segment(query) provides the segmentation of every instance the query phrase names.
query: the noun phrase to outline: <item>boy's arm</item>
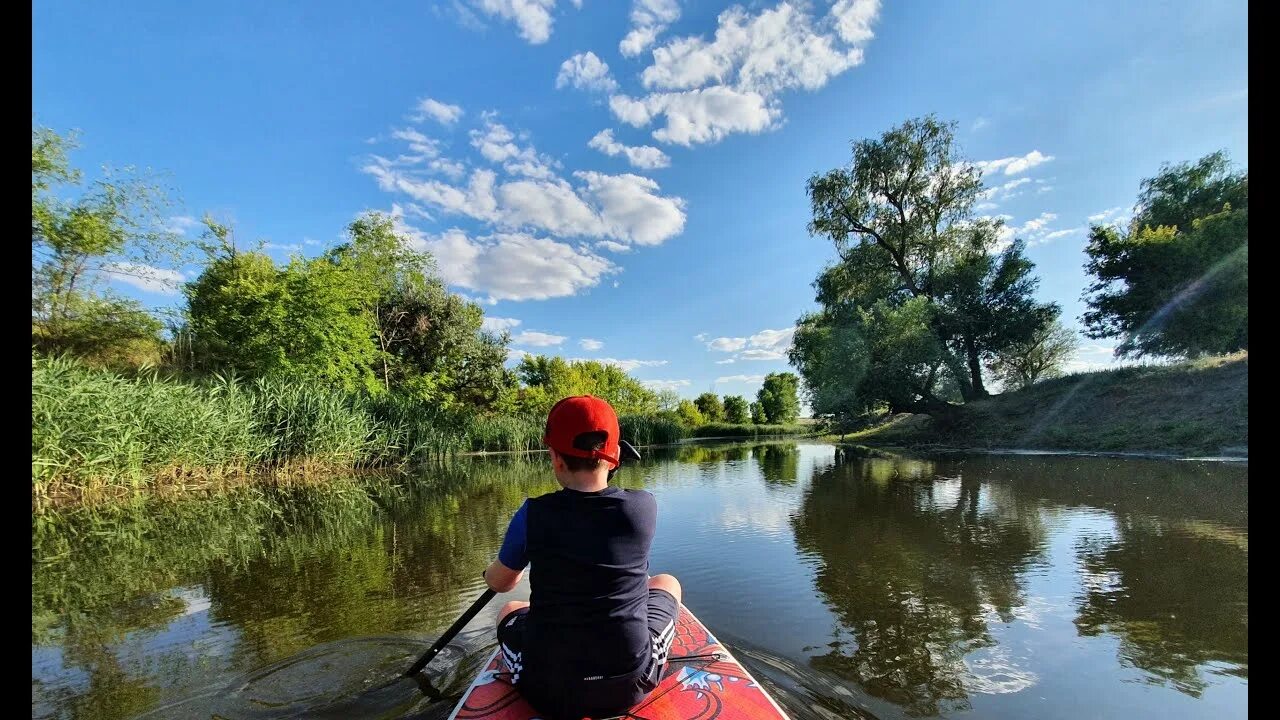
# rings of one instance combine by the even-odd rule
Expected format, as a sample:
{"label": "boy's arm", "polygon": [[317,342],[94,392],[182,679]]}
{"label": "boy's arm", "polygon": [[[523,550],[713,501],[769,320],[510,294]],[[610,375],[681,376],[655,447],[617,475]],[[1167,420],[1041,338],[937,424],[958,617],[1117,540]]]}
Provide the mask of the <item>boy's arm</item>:
{"label": "boy's arm", "polygon": [[498,556],[483,573],[487,585],[496,592],[508,592],[515,588],[522,577],[524,568],[528,565],[526,546],[526,505],[522,505],[512,518]]}

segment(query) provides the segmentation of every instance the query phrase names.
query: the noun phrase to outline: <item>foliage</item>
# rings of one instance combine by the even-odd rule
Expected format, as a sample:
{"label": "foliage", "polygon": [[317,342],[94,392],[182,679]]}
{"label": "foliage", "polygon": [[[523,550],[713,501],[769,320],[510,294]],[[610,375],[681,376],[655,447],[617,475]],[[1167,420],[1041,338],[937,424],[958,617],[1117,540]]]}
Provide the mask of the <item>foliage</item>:
{"label": "foliage", "polygon": [[724,413],[724,418],[727,423],[734,424],[744,424],[750,422],[750,412],[747,400],[740,396],[731,396],[725,396],[723,401]]}
{"label": "foliage", "polygon": [[786,425],[794,422],[799,414],[798,384],[799,380],[795,374],[788,372],[771,373],[766,376],[757,398],[767,424]]}
{"label": "foliage", "polygon": [[1219,151],[1191,163],[1163,167],[1155,177],[1143,181],[1137,211],[1127,230],[1105,225],[1093,225],[1087,250],[1089,259],[1084,268],[1095,278],[1085,293],[1089,309],[1083,317],[1090,338],[1122,338],[1116,353],[1122,356],[1196,356],[1225,353],[1248,348],[1248,174],[1231,172],[1227,156]]}

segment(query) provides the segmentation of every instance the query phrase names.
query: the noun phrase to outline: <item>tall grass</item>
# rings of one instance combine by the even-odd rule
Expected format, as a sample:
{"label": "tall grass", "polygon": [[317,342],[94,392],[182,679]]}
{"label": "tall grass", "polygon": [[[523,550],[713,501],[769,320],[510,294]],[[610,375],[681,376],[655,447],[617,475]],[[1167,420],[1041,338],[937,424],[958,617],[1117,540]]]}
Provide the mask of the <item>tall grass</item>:
{"label": "tall grass", "polygon": [[640,446],[669,444],[684,438],[688,431],[675,417],[664,414],[655,415],[624,415],[619,418],[622,437],[632,443]]}
{"label": "tall grass", "polygon": [[333,467],[351,467],[420,461],[466,451],[525,451],[541,446],[542,419],[443,410],[409,396],[392,393],[376,397],[353,395],[301,380],[263,379],[248,381],[217,376],[192,383],[145,372],[133,378],[86,367],[72,359],[32,357],[32,479],[35,496],[45,495],[55,484],[81,490],[105,486],[141,487],[172,478],[192,476],[214,477],[294,464]]}
{"label": "tall grass", "polygon": [[811,425],[796,424],[786,425],[777,424],[769,425],[718,423],[709,423],[697,427],[692,430],[692,436],[700,438],[741,437],[751,438],[773,436],[780,436],[801,435],[813,432],[817,429]]}
{"label": "tall grass", "polygon": [[[443,409],[404,394],[355,395],[301,380],[267,378],[250,381],[218,376],[190,382],[147,372],[131,377],[87,367],[71,359],[32,356],[32,497],[46,497],[53,489],[88,490],[109,486],[142,487],[191,478],[213,478],[273,468],[343,468],[421,462],[464,452],[540,450],[544,418],[519,415],[497,415]],[[805,426],[706,425],[689,431],[673,414],[620,417],[623,437],[638,445],[670,444],[687,437],[753,437],[804,432]]]}

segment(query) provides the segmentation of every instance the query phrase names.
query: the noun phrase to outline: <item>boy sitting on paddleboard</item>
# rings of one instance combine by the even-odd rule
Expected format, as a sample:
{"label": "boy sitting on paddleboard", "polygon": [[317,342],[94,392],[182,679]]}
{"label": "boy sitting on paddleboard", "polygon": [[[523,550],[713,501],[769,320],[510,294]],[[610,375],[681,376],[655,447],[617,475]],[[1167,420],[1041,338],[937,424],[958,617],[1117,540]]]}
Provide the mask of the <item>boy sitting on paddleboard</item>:
{"label": "boy sitting on paddleboard", "polygon": [[620,464],[620,429],[616,413],[606,401],[589,395],[564,398],[550,410],[544,435],[554,473],[563,490],[527,500],[512,518],[498,557],[485,571],[486,583],[497,592],[508,592],[517,585],[526,566],[532,563],[530,602],[509,601],[498,614],[498,636],[504,662],[521,694],[537,711],[551,718],[605,717],[620,714],[644,698],[658,684],[674,634],[681,593],[679,582],[671,575],[648,576],[649,552],[656,525],[656,500],[649,492],[608,486],[609,472]]}

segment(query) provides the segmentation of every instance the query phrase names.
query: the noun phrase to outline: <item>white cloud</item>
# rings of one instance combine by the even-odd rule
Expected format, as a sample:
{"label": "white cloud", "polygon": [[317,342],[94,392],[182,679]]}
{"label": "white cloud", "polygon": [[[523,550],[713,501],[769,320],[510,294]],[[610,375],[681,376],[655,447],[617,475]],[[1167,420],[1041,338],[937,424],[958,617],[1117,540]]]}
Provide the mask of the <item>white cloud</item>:
{"label": "white cloud", "polygon": [[633,27],[619,44],[619,50],[625,57],[634,57],[654,43],[658,35],[680,16],[680,9],[676,0],[634,0],[631,15]]}
{"label": "white cloud", "polygon": [[859,44],[868,42],[875,36],[870,27],[877,18],[880,8],[880,0],[838,0],[831,9],[830,16],[835,20],[837,32],[844,41],[851,44]]}
{"label": "white cloud", "polygon": [[619,52],[626,57],[633,57],[639,54],[654,43],[661,30],[666,28],[653,26],[633,28],[619,43]]}
{"label": "white cloud", "polygon": [[471,145],[487,160],[493,163],[501,163],[508,174],[525,176],[539,179],[549,179],[554,177],[553,160],[539,155],[533,147],[521,147],[514,142],[516,136],[501,123],[494,122],[492,118],[486,118],[484,129],[474,129],[470,131]]}
{"label": "white cloud", "polygon": [[1047,226],[1051,222],[1057,218],[1057,214],[1045,212],[1036,218],[1029,220],[1015,231],[1019,234],[1029,234],[1033,235],[1041,233]]}
{"label": "white cloud", "polygon": [[503,331],[508,331],[520,325],[521,321],[517,319],[492,316],[486,316],[482,322],[482,329],[489,332],[500,333]]}
{"label": "white cloud", "polygon": [[[796,329],[792,327],[783,329],[766,329],[747,337],[719,337],[707,342],[705,333],[694,338],[705,343],[710,350],[722,352],[739,352],[735,359],[764,361],[785,359]],[[725,361],[717,361],[717,364],[727,364],[733,362],[733,358]]]}
{"label": "white cloud", "polygon": [[523,350],[512,348],[507,349],[507,362],[517,362],[527,356],[532,354]]}
{"label": "white cloud", "polygon": [[642,381],[643,385],[650,389],[658,392],[667,391],[674,391],[680,388],[689,386],[691,384],[689,380],[685,379],[676,379],[674,380],[650,380]]}
{"label": "white cloud", "polygon": [[762,383],[765,378],[764,375],[744,375],[723,376],[715,379],[715,384],[736,383],[745,383],[747,384]]}
{"label": "white cloud", "polygon": [[317,246],[321,245],[320,241],[315,240],[310,238],[303,238],[303,244],[307,246]]}
{"label": "white cloud", "polygon": [[409,145],[410,150],[417,152],[428,157],[436,157],[439,153],[439,142],[412,128],[402,128],[392,132],[392,138],[406,141]]}
{"label": "white cloud", "polygon": [[719,360],[715,361],[715,364],[732,364],[736,362],[734,358],[729,358],[727,359]]}
{"label": "white cloud", "polygon": [[186,235],[188,231],[201,227],[202,225],[201,221],[191,216],[175,216],[168,218],[164,228],[168,232],[180,235]]}
{"label": "white cloud", "polygon": [[649,360],[627,359],[603,358],[568,358],[567,361],[571,363],[578,362],[598,362],[603,364],[616,366],[625,371],[630,372],[640,367],[656,367],[665,365],[669,362],[665,360]]}
{"label": "white cloud", "polygon": [[1053,230],[1048,226],[1059,217],[1055,213],[1043,212],[1040,215],[1020,225],[1009,224],[1013,218],[1009,215],[986,216],[982,219],[998,220],[1004,223],[999,231],[997,244],[994,248],[994,252],[1001,252],[1009,246],[1016,237],[1024,238],[1029,246],[1036,246],[1079,231],[1079,228],[1060,230]]}
{"label": "white cloud", "polygon": [[510,174],[533,176],[501,182],[492,170],[474,169],[466,187],[421,176],[374,155],[361,170],[375,178],[382,190],[408,195],[414,200],[447,213],[462,215],[507,229],[540,229],[560,237],[590,237],[613,240],[625,244],[656,245],[683,231],[686,216],[682,198],[659,195],[660,187],[654,180],[633,174],[608,175],[596,172],[576,172],[573,176],[584,184],[576,187],[553,173],[550,160],[536,153],[535,148],[516,145],[514,134],[504,126],[487,118],[484,130],[471,131],[472,145],[490,162],[501,162]]}
{"label": "white cloud", "polygon": [[739,91],[732,88],[717,85],[706,88],[677,92],[651,94],[643,98],[634,99],[624,95],[615,95],[610,98],[610,109],[619,120],[637,127],[646,125],[659,116],[665,117],[666,124],[653,132],[653,137],[659,141],[689,146],[698,143],[717,142],[732,133],[757,133],[773,129],[781,118],[781,108],[755,91]]}
{"label": "white cloud", "polygon": [[424,98],[419,101],[415,114],[410,117],[415,121],[420,123],[428,118],[433,119],[442,124],[450,125],[456,122],[463,114],[462,108],[458,105],[446,104],[431,98]]}
{"label": "white cloud", "polygon": [[614,139],[612,129],[605,129],[598,133],[588,142],[588,146],[610,156],[625,155],[629,163],[634,167],[645,169],[651,169],[664,168],[670,166],[670,158],[658,148],[650,146],[628,146]]}
{"label": "white cloud", "polygon": [[487,295],[489,301],[506,300],[539,300],[573,295],[595,286],[606,276],[619,272],[619,268],[611,262],[583,248],[554,240],[520,233],[498,233],[482,237],[473,237],[456,228],[437,235],[426,235],[401,224],[401,231],[415,238],[415,246],[432,253],[442,277],[450,284]]}
{"label": "white cloud", "polygon": [[511,341],[514,344],[538,347],[544,347],[558,345],[562,344],[568,337],[535,331],[524,331],[516,335],[512,336]]}
{"label": "white cloud", "polygon": [[591,351],[597,351],[603,348],[604,344],[602,341],[590,338],[583,338],[579,340],[579,344],[584,350]]}
{"label": "white cloud", "polygon": [[159,268],[143,264],[128,262],[107,263],[103,268],[109,278],[144,291],[168,295],[177,295],[184,280],[182,273],[174,270]]}
{"label": "white cloud", "polygon": [[267,242],[263,244],[264,249],[275,250],[291,253],[300,252],[302,249],[302,245],[298,243],[281,244],[281,243]]}
{"label": "white cloud", "polygon": [[[874,36],[870,28],[879,13],[879,0],[838,0],[826,15],[816,19],[804,8],[785,1],[754,14],[735,4],[717,17],[717,30],[709,41],[700,36],[677,37],[653,49],[653,63],[641,72],[641,82],[651,93],[639,99],[617,94],[610,99],[610,109],[618,119],[638,127],[646,125],[661,115],[667,123],[652,134],[659,141],[687,145],[717,141],[735,132],[757,133],[777,127],[783,115],[776,95],[788,89],[820,89],[833,77],[863,62],[862,46]],[[623,54],[638,54],[658,33],[642,30],[660,25],[656,22],[640,25],[619,44]]]}
{"label": "white cloud", "polygon": [[[1001,201],[1015,197],[1022,193],[1017,191],[1019,188],[1032,182],[1030,178],[1020,178],[1006,182],[1001,185],[983,190],[978,196],[984,199]],[[992,207],[996,206],[992,203]]]}
{"label": "white cloud", "polygon": [[1059,238],[1064,237],[1080,232],[1083,228],[1072,228],[1068,229],[1060,230],[1049,232],[1042,237],[1039,244],[1046,243]]}
{"label": "white cloud", "polygon": [[747,338],[741,338],[721,337],[710,341],[707,345],[709,349],[724,352],[732,352],[740,350],[746,346]]}
{"label": "white cloud", "polygon": [[975,132],[984,128],[988,126],[990,123],[988,119],[980,116],[974,120],[971,126],[971,131]]}
{"label": "white cloud", "polygon": [[623,253],[630,252],[631,248],[630,246],[610,240],[603,240],[595,243],[595,247],[617,253]]}
{"label": "white cloud", "polygon": [[999,206],[997,203],[989,202],[978,203],[975,207],[975,210],[980,212],[992,209],[994,209]]}
{"label": "white cloud", "polygon": [[[862,51],[856,44],[870,39],[870,33],[853,43],[854,47],[844,47],[843,37],[820,28],[807,13],[787,2],[753,15],[741,6],[729,7],[718,16],[718,26],[712,41],[692,36],[675,39],[653,50],[654,63],[643,71],[641,78],[644,87],[668,90],[684,90],[712,84],[730,84],[740,89],[768,93],[799,87],[809,90],[819,89],[832,77],[862,62]],[[857,9],[878,5],[864,2]],[[837,17],[836,28],[842,27]]]}
{"label": "white cloud", "polygon": [[1088,216],[1088,221],[1092,224],[1107,224],[1122,225],[1128,222],[1133,212],[1133,207],[1116,206]]}
{"label": "white cloud", "polygon": [[774,330],[767,329],[753,335],[749,339],[748,344],[753,348],[780,350],[785,350],[790,347],[796,328],[792,327],[784,329]]}
{"label": "white cloud", "polygon": [[472,4],[492,17],[496,16],[516,24],[521,37],[532,44],[540,44],[546,42],[550,36],[553,22],[550,11],[556,6],[556,0],[472,0]]}
{"label": "white cloud", "polygon": [[567,59],[561,64],[556,81],[556,89],[570,86],[579,89],[607,92],[613,92],[618,88],[617,82],[609,75],[609,66],[591,51],[579,53]]}
{"label": "white cloud", "polygon": [[1054,156],[1047,156],[1037,150],[1033,150],[1025,155],[1002,158],[996,160],[975,162],[975,166],[984,173],[1002,171],[1006,175],[1014,175],[1024,172],[1044,163],[1054,160]]}
{"label": "white cloud", "polygon": [[[502,165],[502,170],[480,167],[471,169],[467,178],[452,182],[434,175],[431,165],[407,164],[376,155],[370,156],[360,170],[372,177],[381,189],[400,197],[392,205],[392,216],[418,247],[433,253],[443,278],[454,287],[479,293],[479,302],[540,299],[573,295],[596,286],[606,277],[622,270],[599,252],[624,253],[638,246],[658,245],[683,231],[686,220],[683,198],[664,195],[654,179],[627,173],[574,172],[569,180],[557,174],[558,163],[538,153],[531,143],[496,120],[496,114],[484,113],[480,125],[469,133],[471,147],[483,161]],[[419,218],[434,222],[451,215],[478,221],[482,228],[427,233],[406,224],[406,218]],[[419,131],[410,128],[396,131],[393,136],[421,156],[439,152],[439,146]],[[451,163],[456,175],[465,173],[461,163],[445,157],[431,157],[431,162]],[[622,152],[639,151],[647,148],[627,148]]]}
{"label": "white cloud", "polygon": [[656,245],[682,232],[686,218],[683,199],[658,195],[659,185],[655,180],[632,174],[610,175],[594,172],[575,172],[574,176],[587,182],[585,194],[592,199],[599,212],[600,227],[604,235],[618,240],[644,245]]}

